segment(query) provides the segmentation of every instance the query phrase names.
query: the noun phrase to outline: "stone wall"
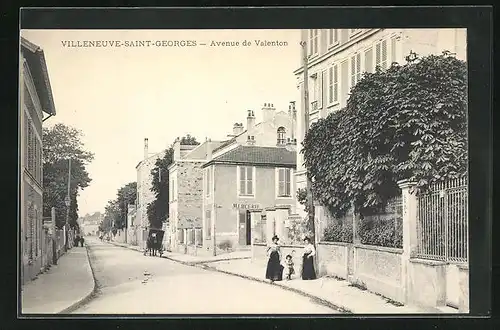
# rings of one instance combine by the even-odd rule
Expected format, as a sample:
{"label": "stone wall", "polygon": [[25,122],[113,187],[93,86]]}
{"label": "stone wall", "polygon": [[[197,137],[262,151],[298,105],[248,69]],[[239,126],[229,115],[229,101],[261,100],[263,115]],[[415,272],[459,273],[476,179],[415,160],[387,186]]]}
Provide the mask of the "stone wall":
{"label": "stone wall", "polygon": [[195,227],[200,228],[202,227],[203,179],[203,171],[201,168],[202,162],[178,162],[177,167],[178,172],[177,177],[179,178],[177,186],[178,192],[177,197],[178,195],[177,212],[179,221],[179,225],[181,225],[188,220],[195,220]]}

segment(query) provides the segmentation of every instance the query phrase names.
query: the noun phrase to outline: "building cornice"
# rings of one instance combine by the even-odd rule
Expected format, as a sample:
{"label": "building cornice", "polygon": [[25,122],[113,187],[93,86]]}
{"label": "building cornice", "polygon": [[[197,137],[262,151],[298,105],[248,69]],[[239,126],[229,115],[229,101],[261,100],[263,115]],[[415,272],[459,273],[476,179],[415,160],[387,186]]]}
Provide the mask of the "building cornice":
{"label": "building cornice", "polygon": [[[316,56],[311,59],[308,64],[308,68],[311,68],[316,65],[326,60],[332,56],[345,50],[346,49],[351,47],[362,40],[369,37],[383,29],[378,28],[376,29],[370,29],[362,33],[357,34],[354,38],[351,39],[347,42],[336,47],[331,48],[324,53],[324,54],[320,56]],[[299,75],[303,73],[304,66],[301,66],[293,72],[295,75]],[[310,74],[314,74],[312,71]]]}
{"label": "building cornice", "polygon": [[247,165],[259,167],[264,167],[277,168],[275,167],[284,168],[290,168],[295,169],[297,165],[287,164],[270,163],[266,162],[256,162],[234,161],[210,161],[201,166],[203,167],[201,168],[205,168],[212,165],[229,165],[234,166],[243,165]]}

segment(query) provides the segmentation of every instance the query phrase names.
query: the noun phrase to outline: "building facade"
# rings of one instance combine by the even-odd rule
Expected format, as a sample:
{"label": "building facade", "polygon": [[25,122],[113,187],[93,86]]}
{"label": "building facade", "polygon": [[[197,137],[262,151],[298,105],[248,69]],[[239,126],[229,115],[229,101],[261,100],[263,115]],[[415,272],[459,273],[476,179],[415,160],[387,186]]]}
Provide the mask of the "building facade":
{"label": "building facade", "polygon": [[[298,106],[299,112],[297,116],[297,144],[301,145],[305,132],[305,124],[310,125],[319,119],[346,106],[350,89],[360,80],[363,72],[374,72],[376,65],[385,70],[394,62],[402,64],[406,62],[405,58],[411,51],[421,57],[433,54],[441,54],[445,51],[449,51],[462,60],[466,60],[466,29],[310,29],[301,31],[301,40],[307,43],[308,66],[309,112],[309,123],[305,123],[304,116],[305,107],[303,103],[304,87],[303,65],[293,73],[297,76],[298,88],[300,95]],[[306,184],[304,161],[302,153],[297,152],[297,188],[305,188]],[[303,207],[299,207],[300,213],[303,214]]]}
{"label": "building facade", "polygon": [[140,161],[136,167],[137,175],[137,187],[136,210],[134,230],[135,239],[131,239],[141,246],[145,244],[147,233],[147,229],[149,225],[147,213],[147,206],[154,200],[155,196],[154,192],[152,190],[152,180],[151,171],[155,166],[157,160],[164,157],[165,151],[153,154],[149,153],[148,144],[148,139],[144,138],[144,155],[143,160]]}
{"label": "building facade", "polygon": [[[43,50],[36,45],[21,37],[20,54],[20,83],[19,87],[20,93],[20,107],[19,111],[20,129],[19,139],[20,147],[20,197],[20,259],[22,284],[34,278],[40,271],[42,267],[42,244],[41,240],[43,227],[43,181],[42,126],[45,119],[56,114],[49,77]],[[44,112],[49,117],[44,118]]]}
{"label": "building facade", "polygon": [[[215,248],[225,246],[234,248],[250,246],[253,240],[265,242],[275,234],[283,238],[285,234],[284,229],[284,222],[295,206],[295,193],[294,172],[296,164],[296,155],[295,148],[279,147],[265,147],[249,145],[240,145],[219,156],[215,157],[204,165],[203,210],[203,249],[211,252]],[[286,211],[279,214],[284,216],[275,222],[275,216],[277,209]]]}
{"label": "building facade", "polygon": [[193,246],[201,245],[202,239],[202,209],[203,187],[203,174],[202,165],[206,163],[213,149],[219,146],[221,142],[208,140],[199,145],[182,145],[178,138],[174,144],[174,157],[173,162],[169,167],[169,219],[170,241],[169,246],[173,251],[187,252],[189,244]]}
{"label": "building facade", "polygon": [[137,226],[137,214],[136,205],[134,204],[130,204],[128,205],[127,214],[127,226],[126,243],[134,245],[137,245],[136,224]]}

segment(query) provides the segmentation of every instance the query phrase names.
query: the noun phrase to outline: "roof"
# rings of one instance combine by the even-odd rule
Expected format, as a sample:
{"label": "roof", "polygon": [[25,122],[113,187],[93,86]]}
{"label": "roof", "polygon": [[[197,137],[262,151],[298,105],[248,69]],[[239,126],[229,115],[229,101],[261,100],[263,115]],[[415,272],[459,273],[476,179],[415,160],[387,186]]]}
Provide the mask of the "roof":
{"label": "roof", "polygon": [[241,164],[249,164],[265,166],[275,166],[277,165],[287,167],[296,167],[296,152],[282,147],[271,147],[249,146],[240,146],[213,159],[202,166],[205,167],[215,164],[230,164],[234,165]]}
{"label": "roof", "polygon": [[32,76],[35,87],[38,93],[42,107],[42,110],[48,114],[55,115],[56,111],[49,77],[47,67],[43,50],[38,46],[32,43],[21,36],[21,49],[23,56],[26,60]]}
{"label": "roof", "polygon": [[[245,130],[237,135],[226,141],[223,141],[221,142],[222,144],[218,146],[219,147],[213,149],[213,152],[215,152],[224,148],[236,142],[236,138],[248,132],[248,129],[245,129]],[[261,122],[254,125],[254,128],[261,125],[263,123]]]}

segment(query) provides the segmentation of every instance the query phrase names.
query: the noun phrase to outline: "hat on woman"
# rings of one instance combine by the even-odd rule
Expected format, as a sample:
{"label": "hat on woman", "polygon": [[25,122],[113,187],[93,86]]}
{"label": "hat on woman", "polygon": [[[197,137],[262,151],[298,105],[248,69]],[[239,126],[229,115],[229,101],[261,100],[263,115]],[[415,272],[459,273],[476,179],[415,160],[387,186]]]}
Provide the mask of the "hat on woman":
{"label": "hat on woman", "polygon": [[303,241],[307,241],[306,240],[309,242],[310,242],[310,238],[306,236],[307,237],[304,237]]}
{"label": "hat on woman", "polygon": [[278,236],[276,235],[275,234],[272,238],[272,241],[277,240],[279,240]]}

